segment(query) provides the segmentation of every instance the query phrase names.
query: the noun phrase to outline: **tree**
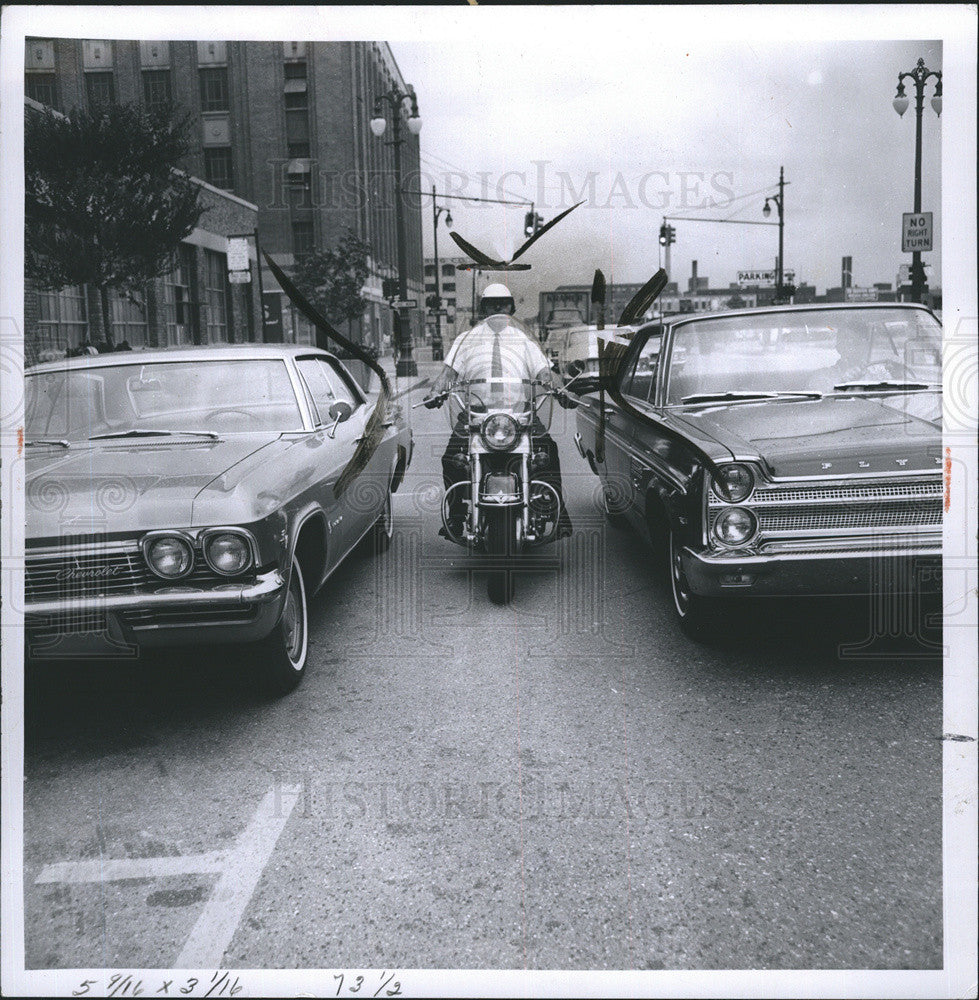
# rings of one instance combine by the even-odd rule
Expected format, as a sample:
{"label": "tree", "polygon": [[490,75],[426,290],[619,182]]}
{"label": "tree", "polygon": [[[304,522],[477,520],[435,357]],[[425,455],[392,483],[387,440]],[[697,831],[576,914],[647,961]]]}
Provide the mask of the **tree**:
{"label": "tree", "polygon": [[744,308],[747,304],[746,300],[741,297],[739,293],[735,293],[732,297],[727,300],[725,306],[731,309],[739,309]]}
{"label": "tree", "polygon": [[70,285],[90,284],[98,290],[104,340],[112,346],[108,290],[133,291],[148,281],[172,271],[180,241],[192,232],[205,208],[199,201],[200,187],[174,167],[190,150],[188,118],[176,119],[170,106],[151,111],[138,104],[104,104],[91,111],[77,108],[69,119],[50,109],[28,112],[25,125],[25,273],[41,288],[57,290]]}
{"label": "tree", "polygon": [[369,274],[370,246],[358,238],[352,229],[347,229],[335,248],[327,250],[315,250],[300,257],[294,269],[293,279],[297,287],[316,309],[330,321],[336,323],[357,319],[362,316],[365,305],[362,290]]}

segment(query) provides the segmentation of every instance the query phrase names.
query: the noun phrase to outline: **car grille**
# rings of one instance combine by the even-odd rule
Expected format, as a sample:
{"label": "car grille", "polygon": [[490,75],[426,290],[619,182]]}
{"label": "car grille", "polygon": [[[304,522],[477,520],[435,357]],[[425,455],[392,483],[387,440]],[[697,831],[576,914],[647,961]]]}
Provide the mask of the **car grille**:
{"label": "car grille", "polygon": [[190,627],[246,624],[256,620],[259,608],[255,605],[245,605],[230,602],[191,610],[182,608],[166,609],[142,609],[124,612],[123,617],[126,623],[136,631],[167,627]]}
{"label": "car grille", "polygon": [[47,556],[27,556],[25,580],[25,596],[27,603],[85,598],[94,596],[137,593],[151,584],[151,575],[138,551],[96,551],[75,556],[64,553]]}
{"label": "car grille", "polygon": [[[76,556],[68,550],[48,555],[27,555],[25,579],[25,599],[28,604],[45,601],[68,601],[95,597],[147,593],[163,587],[198,587],[229,583],[229,579],[211,571],[196,552],[195,567],[188,576],[174,581],[164,581],[146,567],[141,554],[134,546],[130,549],[83,549]],[[234,582],[247,582],[253,578],[236,578]]]}
{"label": "car grille", "polygon": [[[760,537],[830,533],[846,534],[884,529],[937,529],[942,525],[943,505],[942,483],[939,476],[922,481],[808,484],[804,486],[769,487],[757,490],[746,504],[758,517]],[[711,529],[718,513],[726,506],[711,494],[709,500],[709,520]]]}

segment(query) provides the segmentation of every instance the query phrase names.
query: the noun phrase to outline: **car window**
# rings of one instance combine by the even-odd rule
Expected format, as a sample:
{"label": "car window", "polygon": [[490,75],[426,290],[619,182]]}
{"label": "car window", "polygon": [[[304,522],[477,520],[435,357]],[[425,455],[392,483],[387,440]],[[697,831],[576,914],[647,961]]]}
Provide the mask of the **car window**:
{"label": "car window", "polygon": [[662,333],[651,334],[622,381],[622,391],[624,395],[643,402],[651,401],[654,397],[654,389],[657,375]]}
{"label": "car window", "polygon": [[329,409],[336,401],[345,401],[355,408],[359,403],[338,372],[328,359],[316,357],[298,359],[297,366],[302,377],[316,406],[318,425],[329,422]]}

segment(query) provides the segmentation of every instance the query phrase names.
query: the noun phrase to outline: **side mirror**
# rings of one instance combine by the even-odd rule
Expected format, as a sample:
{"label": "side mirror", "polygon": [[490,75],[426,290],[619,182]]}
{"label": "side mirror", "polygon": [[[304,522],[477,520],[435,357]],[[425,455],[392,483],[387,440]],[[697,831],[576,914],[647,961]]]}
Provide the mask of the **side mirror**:
{"label": "side mirror", "polygon": [[352,407],[346,401],[338,400],[331,404],[329,411],[329,416],[333,423],[328,433],[329,437],[333,439],[337,425],[349,419],[353,411]]}

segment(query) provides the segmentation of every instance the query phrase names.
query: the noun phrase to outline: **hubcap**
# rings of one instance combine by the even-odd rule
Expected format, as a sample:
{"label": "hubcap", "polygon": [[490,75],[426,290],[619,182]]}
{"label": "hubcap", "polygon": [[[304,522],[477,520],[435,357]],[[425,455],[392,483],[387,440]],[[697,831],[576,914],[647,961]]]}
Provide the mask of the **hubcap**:
{"label": "hubcap", "polygon": [[670,542],[672,588],[675,604],[679,613],[684,616],[687,612],[689,601],[679,548],[672,534]]}
{"label": "hubcap", "polygon": [[[290,585],[282,615],[282,629],[286,652],[291,663],[296,666],[302,649],[304,625],[301,610],[301,600],[299,590],[300,585],[294,575]],[[294,569],[294,574],[298,571]]]}

